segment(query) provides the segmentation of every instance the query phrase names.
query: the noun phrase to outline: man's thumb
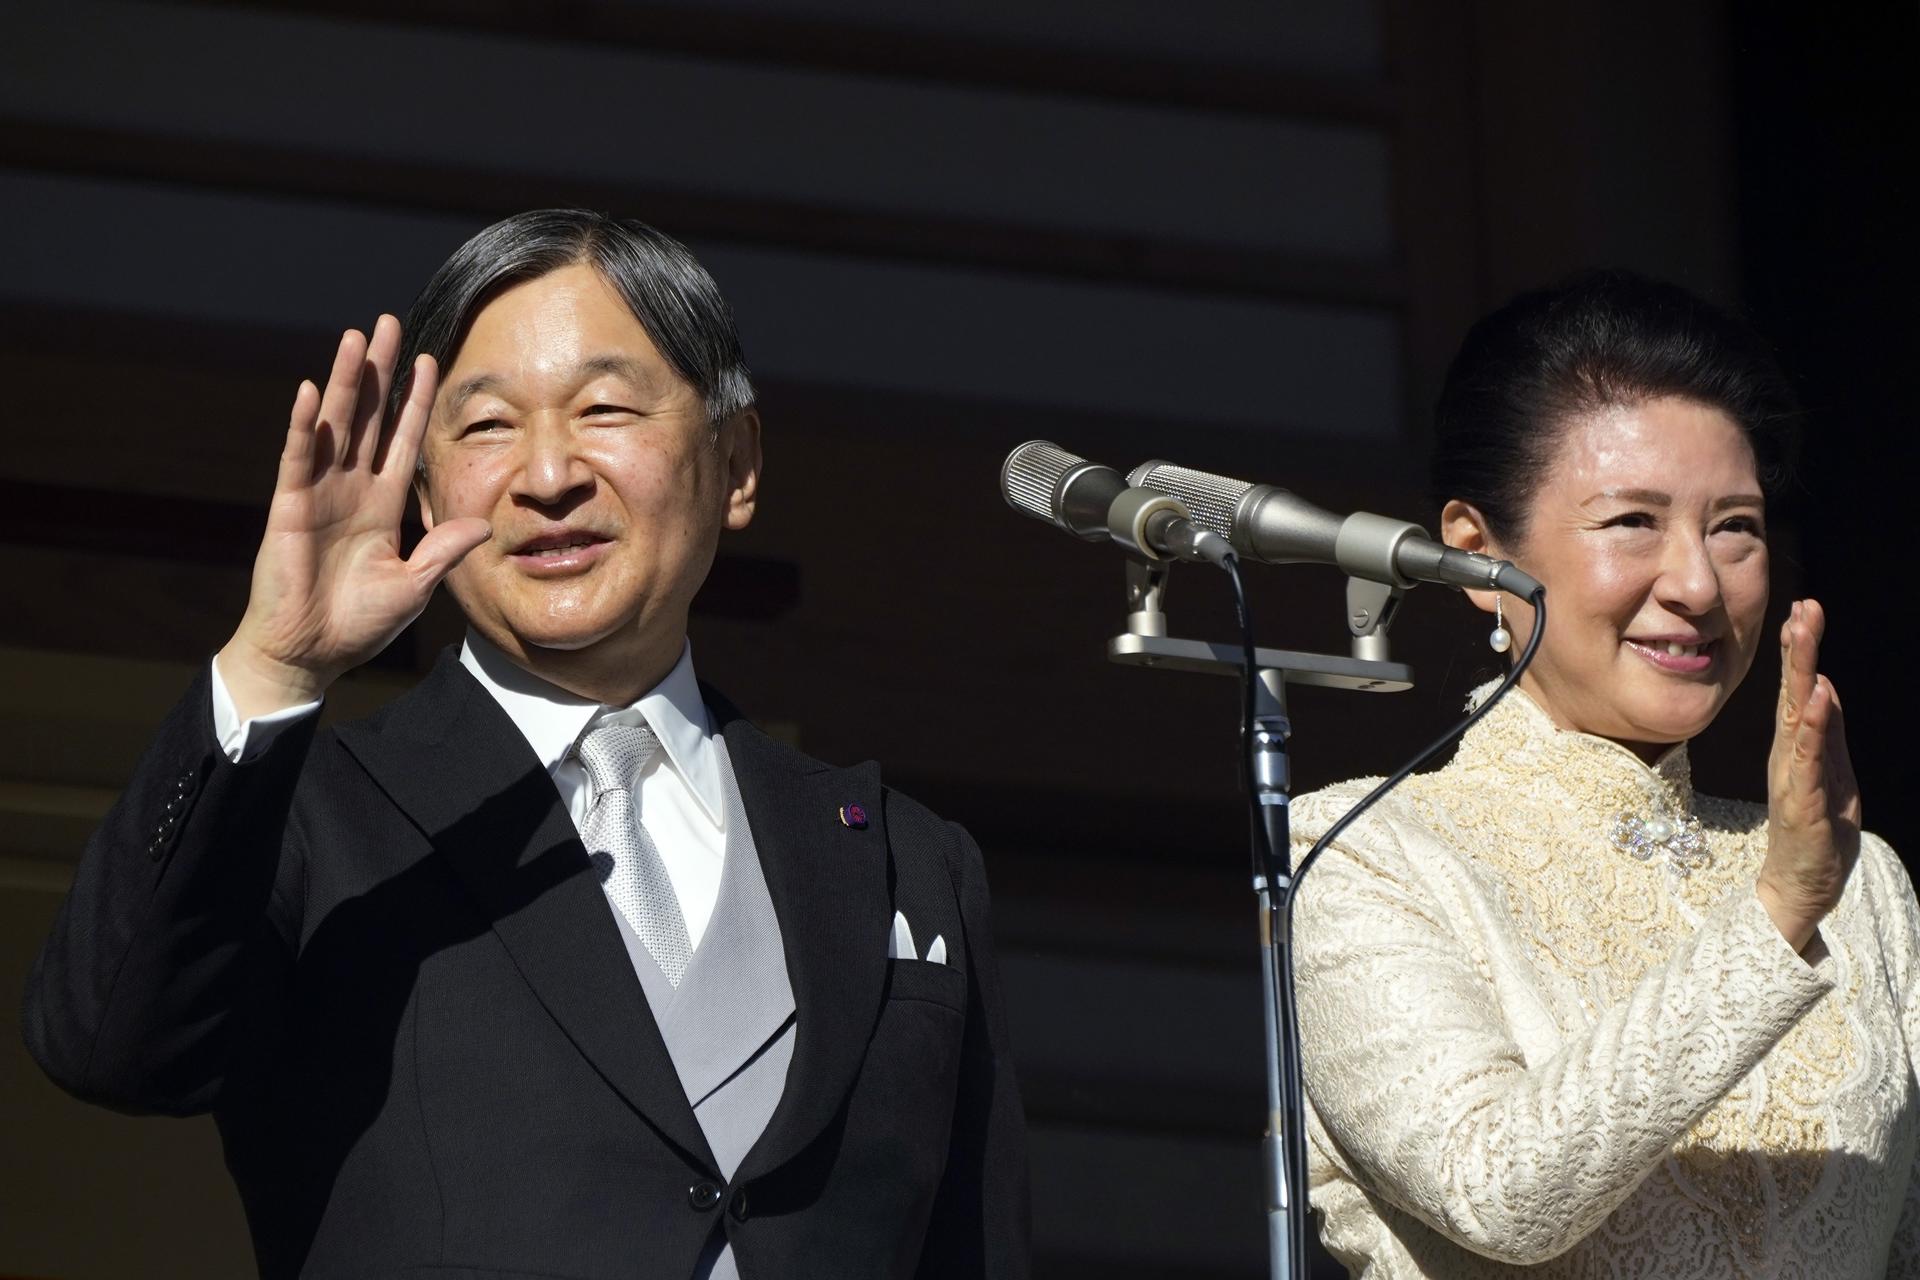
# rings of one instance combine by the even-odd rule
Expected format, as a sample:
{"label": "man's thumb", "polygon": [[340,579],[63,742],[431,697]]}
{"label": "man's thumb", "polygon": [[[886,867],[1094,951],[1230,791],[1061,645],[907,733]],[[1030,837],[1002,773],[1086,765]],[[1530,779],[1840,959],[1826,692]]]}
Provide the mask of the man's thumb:
{"label": "man's thumb", "polygon": [[492,537],[492,529],[485,520],[473,517],[446,520],[439,523],[421,539],[407,563],[427,589],[436,586],[471,551]]}

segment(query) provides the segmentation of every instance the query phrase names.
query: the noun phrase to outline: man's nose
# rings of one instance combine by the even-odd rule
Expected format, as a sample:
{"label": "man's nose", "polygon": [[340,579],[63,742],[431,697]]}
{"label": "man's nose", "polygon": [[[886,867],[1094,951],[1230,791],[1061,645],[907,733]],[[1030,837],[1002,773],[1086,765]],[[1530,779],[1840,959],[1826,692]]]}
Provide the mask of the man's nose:
{"label": "man's nose", "polygon": [[590,483],[591,474],[580,454],[574,434],[565,423],[535,419],[523,436],[523,454],[514,479],[513,490],[515,495],[544,506],[558,505],[572,493]]}

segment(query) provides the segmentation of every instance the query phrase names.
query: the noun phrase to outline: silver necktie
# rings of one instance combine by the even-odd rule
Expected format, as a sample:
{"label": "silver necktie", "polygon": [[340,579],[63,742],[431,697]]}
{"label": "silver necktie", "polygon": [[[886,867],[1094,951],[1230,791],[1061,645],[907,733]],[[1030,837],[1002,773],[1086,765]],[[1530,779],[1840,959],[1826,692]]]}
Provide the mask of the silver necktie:
{"label": "silver necktie", "polygon": [[580,833],[609,899],[631,925],[668,980],[677,989],[688,966],[692,950],[684,915],[657,847],[636,814],[632,791],[640,771],[662,748],[655,733],[645,725],[603,723],[587,732],[573,749],[593,784],[593,799]]}

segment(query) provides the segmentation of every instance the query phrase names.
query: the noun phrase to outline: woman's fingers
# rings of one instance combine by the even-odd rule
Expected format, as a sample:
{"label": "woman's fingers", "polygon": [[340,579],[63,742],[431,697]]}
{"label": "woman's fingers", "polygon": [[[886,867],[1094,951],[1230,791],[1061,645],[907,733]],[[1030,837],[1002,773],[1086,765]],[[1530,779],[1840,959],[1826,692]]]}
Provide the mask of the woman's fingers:
{"label": "woman's fingers", "polygon": [[1827,686],[1831,698],[1832,708],[1826,739],[1826,752],[1830,770],[1835,778],[1844,782],[1846,789],[1853,790],[1854,776],[1844,725],[1844,710],[1838,693],[1824,675],[1822,680]]}
{"label": "woman's fingers", "polygon": [[[1844,824],[1858,825],[1858,792],[1845,735],[1844,715],[1836,689],[1827,676],[1815,674],[1810,691],[1796,714],[1789,736],[1791,744],[1781,781],[1788,811],[1796,825],[1832,824],[1837,829]],[[1812,627],[1817,633],[1823,620],[1815,618]]]}
{"label": "woman's fingers", "polygon": [[1824,632],[1824,615],[1816,601],[1796,601],[1782,630],[1782,674],[1774,742],[1769,762],[1770,790],[1778,803],[1785,804],[1796,822],[1817,821],[1825,807],[1828,764],[1827,736],[1833,715],[1832,686],[1817,672],[1818,646]]}
{"label": "woman's fingers", "polygon": [[1800,708],[1795,722],[1788,732],[1788,747],[1780,788],[1773,799],[1780,815],[1795,831],[1803,831],[1822,822],[1826,809],[1826,757],[1824,736],[1830,704],[1824,691],[1817,687]]}
{"label": "woman's fingers", "polygon": [[1793,637],[1788,652],[1787,696],[1790,716],[1797,716],[1814,693],[1817,671],[1819,647],[1823,629],[1822,618],[1816,602],[1808,599],[1797,602],[1788,624]]}
{"label": "woman's fingers", "polygon": [[1823,745],[1825,768],[1824,787],[1830,812],[1842,831],[1843,838],[1856,839],[1861,826],[1861,800],[1846,738],[1843,707],[1836,688],[1822,675],[1821,680],[1829,707]]}
{"label": "woman's fingers", "polygon": [[1804,705],[1813,687],[1807,675],[1807,635],[1802,623],[1802,602],[1795,601],[1781,629],[1780,678],[1776,707],[1775,730],[1769,756],[1768,767],[1770,790],[1777,792],[1786,786]]}
{"label": "woman's fingers", "polygon": [[1823,781],[1826,757],[1826,734],[1832,706],[1829,687],[1821,680],[1815,686],[1802,707],[1794,733],[1793,759],[1796,775],[1802,782]]}

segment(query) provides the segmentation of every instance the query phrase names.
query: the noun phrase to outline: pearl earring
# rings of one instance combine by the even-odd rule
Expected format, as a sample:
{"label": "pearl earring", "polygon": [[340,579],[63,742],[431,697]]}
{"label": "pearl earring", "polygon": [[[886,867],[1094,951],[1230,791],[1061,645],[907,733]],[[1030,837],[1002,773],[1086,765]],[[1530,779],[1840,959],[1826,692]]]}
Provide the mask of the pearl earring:
{"label": "pearl earring", "polygon": [[1501,597],[1496,594],[1496,625],[1488,637],[1488,643],[1494,652],[1504,654],[1510,649],[1512,641],[1511,633],[1505,628]]}

